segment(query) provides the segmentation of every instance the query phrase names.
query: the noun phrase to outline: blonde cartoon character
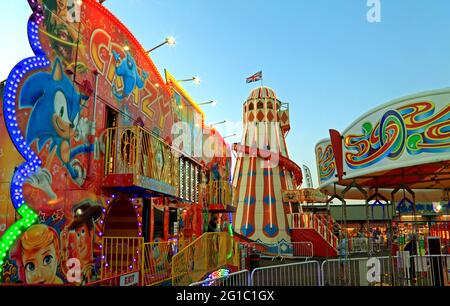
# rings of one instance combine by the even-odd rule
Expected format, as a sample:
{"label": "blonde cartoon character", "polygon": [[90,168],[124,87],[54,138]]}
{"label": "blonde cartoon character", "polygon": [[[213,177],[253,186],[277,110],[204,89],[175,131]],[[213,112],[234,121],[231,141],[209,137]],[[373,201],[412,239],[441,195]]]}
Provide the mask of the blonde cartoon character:
{"label": "blonde cartoon character", "polygon": [[20,280],[26,284],[63,284],[62,279],[58,277],[57,272],[60,261],[60,246],[57,232],[52,228],[42,224],[31,226],[22,236],[11,253],[11,259],[15,260],[18,267],[19,275]]}

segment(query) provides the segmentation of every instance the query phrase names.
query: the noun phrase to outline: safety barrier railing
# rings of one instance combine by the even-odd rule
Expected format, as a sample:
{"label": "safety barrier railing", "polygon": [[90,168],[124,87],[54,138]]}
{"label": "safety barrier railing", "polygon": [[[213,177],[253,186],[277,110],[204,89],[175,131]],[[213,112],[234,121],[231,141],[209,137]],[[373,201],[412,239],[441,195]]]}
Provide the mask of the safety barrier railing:
{"label": "safety barrier railing", "polygon": [[187,246],[192,241],[188,240],[173,240],[166,242],[160,242],[144,243],[142,253],[143,262],[141,268],[141,274],[142,278],[141,282],[143,286],[148,286],[155,285],[170,280],[172,277],[172,257]]}
{"label": "safety barrier railing", "polygon": [[[179,158],[174,156],[172,148],[160,138],[139,126],[124,127],[110,128],[106,130],[105,175],[114,174],[128,174],[139,175],[162,182],[175,187],[179,185]],[[163,164],[160,160],[164,160]]]}
{"label": "safety barrier railing", "polygon": [[[386,257],[368,258],[345,258],[325,260],[322,264],[322,285],[327,286],[363,286],[376,285],[378,284],[383,286],[388,285],[396,285],[395,281],[392,277],[394,276],[395,272],[394,266],[391,258],[387,256]],[[370,267],[374,264],[378,266],[372,271],[378,275],[373,275],[370,270]]]}
{"label": "safety barrier railing", "polygon": [[210,181],[210,182],[208,186],[208,200],[209,204],[214,205],[221,205],[225,206],[231,204],[232,202],[232,189],[229,182],[225,181]]}
{"label": "safety barrier railing", "polygon": [[258,268],[254,269],[251,274],[251,285],[254,286],[321,286],[321,271],[319,262],[315,261],[308,261],[310,262],[305,262]]}
{"label": "safety barrier railing", "polygon": [[175,252],[174,247],[172,242],[158,242],[154,243],[145,243],[143,246],[143,263],[141,268],[142,282],[144,286],[154,285],[162,282],[167,280],[171,278],[171,261],[173,256]]}
{"label": "safety barrier railing", "polygon": [[450,255],[415,255],[410,257],[409,256],[409,261],[405,262],[402,270],[404,275],[403,282],[405,285],[416,286],[450,286]]}
{"label": "safety barrier railing", "polygon": [[[322,262],[313,261],[291,264],[257,268],[250,274],[248,285],[253,286],[450,286],[450,255],[438,255],[410,256],[406,253],[395,256],[390,256],[363,258],[333,259]],[[193,286],[235,286],[246,285],[246,277],[239,274],[248,275],[246,270],[236,274],[237,279],[226,282],[227,276],[191,284]]]}
{"label": "safety barrier railing", "polygon": [[102,240],[101,273],[101,279],[105,279],[133,272],[139,272],[142,262],[142,252],[143,238],[127,237],[103,237]]}
{"label": "safety barrier railing", "polygon": [[331,215],[324,213],[317,213],[316,215],[323,223],[327,224],[329,229],[332,231],[335,229],[340,232],[342,229],[340,225]]}
{"label": "safety barrier railing", "polygon": [[227,264],[227,251],[229,251],[227,242],[227,238],[230,239],[228,233],[205,233],[200,237],[178,253],[172,259],[172,286],[186,286],[194,282],[198,281],[209,272],[224,266]]}
{"label": "safety barrier railing", "polygon": [[289,243],[285,242],[274,244],[266,244],[254,242],[252,243],[242,243],[242,245],[252,250],[256,251],[260,254],[262,258],[269,258],[273,260],[277,259],[311,259],[314,255],[314,248],[312,242],[291,242]]}
{"label": "safety barrier railing", "polygon": [[312,213],[295,213],[291,215],[292,220],[291,225],[292,223],[292,229],[313,229],[327,241],[333,248],[337,249],[339,241],[338,237],[333,233],[332,227],[326,225],[326,221],[322,217]]}
{"label": "safety barrier railing", "polygon": [[[209,273],[227,265],[239,266],[240,251],[239,244],[234,241],[228,233],[207,233],[175,254],[177,248],[181,248],[176,242],[144,243],[142,238],[103,237],[102,244],[101,279],[87,286],[106,286],[151,285],[172,278],[172,285],[186,286],[202,279]],[[272,285],[283,286],[418,286],[450,286],[450,255],[416,255],[410,256],[408,252],[399,252],[394,256],[329,259],[320,264],[316,261],[309,261],[292,264],[258,268],[254,269],[250,276],[249,285],[260,286],[268,286]],[[235,280],[225,281],[226,277],[211,285],[230,285],[237,284]],[[249,248],[266,250],[267,246],[260,244],[248,244]],[[241,283],[245,283],[245,279],[239,279]],[[202,280],[202,284],[209,283]]]}
{"label": "safety barrier railing", "polygon": [[250,286],[250,274],[248,270],[244,270],[236,272],[220,277],[208,279],[203,281],[190,284],[189,286],[220,286],[225,287],[234,286],[232,287]]}
{"label": "safety barrier railing", "polygon": [[450,277],[450,255],[419,255],[409,256],[408,253],[400,253],[395,256],[337,259],[327,260],[322,263],[322,285],[327,286],[448,286]]}

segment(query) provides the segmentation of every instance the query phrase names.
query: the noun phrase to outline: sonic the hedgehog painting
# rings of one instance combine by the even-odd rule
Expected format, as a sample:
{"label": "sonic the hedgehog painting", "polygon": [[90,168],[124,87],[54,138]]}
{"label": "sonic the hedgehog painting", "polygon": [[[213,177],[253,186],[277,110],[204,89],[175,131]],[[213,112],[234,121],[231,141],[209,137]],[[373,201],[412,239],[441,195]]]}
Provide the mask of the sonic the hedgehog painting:
{"label": "sonic the hedgehog painting", "polygon": [[68,171],[74,182],[81,186],[84,182],[86,176],[85,171],[78,160],[74,158],[80,154],[88,153],[93,151],[93,145],[81,145],[75,148],[70,148],[70,138],[76,136],[78,123],[80,122],[81,100],[88,100],[89,97],[79,93],[65,74],[60,60],[56,59],[51,73],[45,72],[36,73],[26,80],[21,91],[20,98],[20,108],[32,108],[29,119],[26,131],[26,141],[29,146],[36,142],[38,153],[40,153],[46,144],[49,143],[49,152],[55,151],[56,155]]}

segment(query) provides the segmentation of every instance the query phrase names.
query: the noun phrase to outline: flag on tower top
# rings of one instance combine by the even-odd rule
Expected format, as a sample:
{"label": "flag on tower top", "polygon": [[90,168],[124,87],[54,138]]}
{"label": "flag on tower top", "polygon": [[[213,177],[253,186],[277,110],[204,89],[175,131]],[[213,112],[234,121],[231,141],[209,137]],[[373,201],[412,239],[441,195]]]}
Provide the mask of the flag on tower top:
{"label": "flag on tower top", "polygon": [[247,78],[246,81],[248,83],[256,82],[257,81],[262,80],[262,71],[260,71],[255,74]]}

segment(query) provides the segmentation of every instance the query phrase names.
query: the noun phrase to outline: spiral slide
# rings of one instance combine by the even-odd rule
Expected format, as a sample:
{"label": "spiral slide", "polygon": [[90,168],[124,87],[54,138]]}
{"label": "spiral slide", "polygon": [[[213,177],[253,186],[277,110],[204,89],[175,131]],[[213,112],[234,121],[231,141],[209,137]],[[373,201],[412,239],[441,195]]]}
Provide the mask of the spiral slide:
{"label": "spiral slide", "polygon": [[[243,153],[260,158],[265,160],[269,160],[273,156],[274,152],[257,148],[246,146],[236,143],[233,146],[233,150],[239,153]],[[296,182],[299,187],[302,183],[303,177],[301,168],[294,162],[288,158],[283,156],[280,153],[278,157],[279,159],[279,166],[286,169],[292,173]]]}

